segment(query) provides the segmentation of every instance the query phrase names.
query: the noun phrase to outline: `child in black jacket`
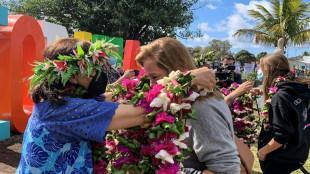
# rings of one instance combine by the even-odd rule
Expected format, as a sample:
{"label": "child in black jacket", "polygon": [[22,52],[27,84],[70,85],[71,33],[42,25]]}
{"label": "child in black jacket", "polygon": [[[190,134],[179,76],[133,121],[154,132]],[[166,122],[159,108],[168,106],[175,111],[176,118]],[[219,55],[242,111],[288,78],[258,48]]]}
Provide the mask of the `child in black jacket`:
{"label": "child in black jacket", "polygon": [[279,173],[284,174],[288,174],[295,170],[299,169],[303,165],[307,159],[309,154],[310,138],[310,127],[308,128],[310,121],[309,110],[310,84],[310,80],[304,77],[295,77],[294,72],[290,72],[288,60],[285,56],[278,54],[270,54],[261,59],[260,65],[264,75],[263,90],[265,104],[262,113],[265,117],[262,129],[259,137],[257,157],[259,158],[262,170],[264,174],[275,174]]}

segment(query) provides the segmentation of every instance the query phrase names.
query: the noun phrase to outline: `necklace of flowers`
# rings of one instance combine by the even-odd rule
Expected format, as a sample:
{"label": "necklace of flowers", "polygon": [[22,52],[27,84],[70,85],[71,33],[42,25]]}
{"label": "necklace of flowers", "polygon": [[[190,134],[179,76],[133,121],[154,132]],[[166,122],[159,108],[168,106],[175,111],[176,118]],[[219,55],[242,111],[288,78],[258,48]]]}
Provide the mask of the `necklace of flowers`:
{"label": "necklace of flowers", "polygon": [[289,80],[293,80],[295,77],[295,73],[294,71],[290,71],[284,76],[286,77],[280,76],[279,76],[276,78],[274,87],[268,88],[269,90],[268,94],[268,98],[269,99],[265,100],[263,108],[261,114],[264,117],[263,122],[263,126],[265,131],[269,131],[271,130],[271,126],[269,122],[269,119],[268,114],[272,98],[276,93],[278,91],[278,87],[277,86],[279,83],[287,81],[287,79]]}
{"label": "necklace of flowers", "polygon": [[183,151],[190,150],[184,142],[184,139],[189,136],[189,129],[186,125],[186,119],[197,119],[194,115],[194,111],[191,107],[192,104],[200,94],[193,91],[191,87],[191,82],[193,78],[189,71],[184,73],[177,71],[169,73],[169,77],[165,77],[161,80],[159,80],[157,85],[150,89],[149,84],[149,78],[140,74],[138,79],[128,80],[124,80],[122,85],[110,86],[109,90],[113,93],[112,97],[115,102],[122,103],[126,103],[147,108],[145,111],[147,117],[151,123],[138,127],[123,130],[113,131],[106,136],[105,147],[97,147],[97,149],[93,149],[94,163],[94,169],[96,173],[100,173],[106,167],[102,161],[102,156],[110,161],[110,165],[105,169],[110,173],[117,173],[124,174],[129,173],[172,174],[181,174],[180,167],[181,162],[184,161]]}
{"label": "necklace of flowers", "polygon": [[[245,94],[236,98],[232,104],[229,107],[231,111],[233,118],[233,123],[235,135],[245,143],[249,147],[256,142],[255,141],[255,140],[257,136],[257,132],[259,125],[255,120],[258,116],[254,115],[254,111],[255,109],[253,106],[254,102],[258,96],[252,96],[250,92],[249,94]],[[222,88],[221,90],[225,96],[229,95],[231,93],[239,87],[240,86],[236,83],[232,83],[228,88]]]}

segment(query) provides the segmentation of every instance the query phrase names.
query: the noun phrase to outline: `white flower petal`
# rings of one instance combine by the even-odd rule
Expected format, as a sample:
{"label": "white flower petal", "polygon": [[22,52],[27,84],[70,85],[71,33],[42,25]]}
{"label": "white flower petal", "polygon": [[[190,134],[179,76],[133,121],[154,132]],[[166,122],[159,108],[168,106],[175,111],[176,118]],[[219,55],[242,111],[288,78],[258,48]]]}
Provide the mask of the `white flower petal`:
{"label": "white flower petal", "polygon": [[169,154],[164,150],[160,150],[155,156],[155,158],[160,159],[161,159],[168,162],[172,164],[174,164],[173,156]]}
{"label": "white flower petal", "polygon": [[194,92],[187,98],[185,98],[181,100],[186,100],[195,101],[197,97],[198,97],[201,95],[195,92]]}
{"label": "white flower petal", "polygon": [[189,137],[189,132],[186,132],[184,133],[179,136],[179,140],[182,140],[180,141],[187,139],[185,138]]}
{"label": "white flower petal", "polygon": [[179,147],[182,149],[187,149],[187,145],[184,143],[180,142]]}
{"label": "white flower petal", "polygon": [[163,105],[163,101],[159,98],[157,97],[155,98],[154,98],[152,102],[150,104],[151,107],[161,107]]}

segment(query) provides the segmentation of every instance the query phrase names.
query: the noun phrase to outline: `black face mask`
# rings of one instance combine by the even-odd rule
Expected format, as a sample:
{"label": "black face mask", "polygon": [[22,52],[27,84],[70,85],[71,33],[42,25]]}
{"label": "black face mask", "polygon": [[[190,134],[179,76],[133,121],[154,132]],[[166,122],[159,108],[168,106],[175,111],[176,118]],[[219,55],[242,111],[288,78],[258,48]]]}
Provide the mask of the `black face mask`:
{"label": "black face mask", "polygon": [[[88,92],[89,97],[92,98],[93,98],[105,92],[105,91],[108,81],[106,74],[105,74],[102,72],[101,72],[99,77],[97,80],[97,75],[93,77],[87,90]],[[98,72],[97,73],[98,75]]]}

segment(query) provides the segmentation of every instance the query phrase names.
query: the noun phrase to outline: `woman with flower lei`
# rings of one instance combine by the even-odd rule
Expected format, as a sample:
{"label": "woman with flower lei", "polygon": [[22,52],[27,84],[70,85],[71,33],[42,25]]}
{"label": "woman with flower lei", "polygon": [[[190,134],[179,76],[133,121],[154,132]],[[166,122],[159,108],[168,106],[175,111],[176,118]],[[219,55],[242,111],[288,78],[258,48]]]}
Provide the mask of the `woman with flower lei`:
{"label": "woman with flower lei", "polygon": [[107,82],[106,74],[101,73],[101,67],[106,56],[120,57],[111,50],[115,45],[108,44],[104,41],[96,42],[95,44],[71,38],[56,40],[44,50],[44,62],[37,62],[34,69],[34,74],[31,78],[30,94],[32,100],[35,104],[31,117],[29,119],[24,135],[21,157],[16,173],[93,173],[92,151],[90,141],[104,142],[105,130],[113,130],[141,125],[146,122],[144,108],[102,101],[105,97],[103,95],[96,100],[92,99],[104,92]]}
{"label": "woman with flower lei", "polygon": [[[157,111],[153,109],[151,113],[153,120],[150,129],[146,132],[153,136],[157,136],[155,140],[147,139],[151,141],[150,146],[142,146],[141,154],[150,156],[151,158],[142,159],[142,164],[159,167],[157,174],[177,173],[180,169],[180,161],[184,167],[181,170],[186,173],[200,172],[203,173],[240,173],[240,162],[234,141],[233,127],[230,112],[219,91],[214,91],[208,94],[207,90],[201,90],[200,95],[208,95],[206,96],[197,98],[199,95],[194,92],[190,83],[190,77],[188,73],[179,74],[172,71],[175,70],[191,70],[195,68],[194,63],[187,50],[180,42],[172,38],[160,38],[141,48],[141,52],[137,56],[136,60],[145,70],[150,79],[150,83],[153,90],[158,92],[152,92],[150,107],[163,107]],[[161,130],[164,126],[162,125],[170,125],[169,133],[164,133],[163,136],[158,136],[159,132],[155,130]],[[171,104],[166,109],[166,105],[170,99]],[[157,141],[162,141],[165,143],[156,144]],[[188,147],[194,151],[187,151]],[[151,145],[155,142],[155,147]],[[185,156],[189,156],[188,160]],[[159,123],[162,126],[158,127]],[[164,93],[160,92],[162,89]]]}
{"label": "woman with flower lei", "polygon": [[259,158],[262,170],[264,174],[279,173],[288,174],[300,168],[304,164],[308,157],[310,145],[310,131],[309,127],[310,119],[308,111],[310,105],[309,101],[310,97],[310,80],[304,77],[295,77],[295,73],[289,70],[289,62],[285,56],[278,54],[271,54],[262,58],[260,64],[264,75],[263,88],[263,93],[265,102],[262,114],[264,117],[262,128],[259,137],[257,157]]}

